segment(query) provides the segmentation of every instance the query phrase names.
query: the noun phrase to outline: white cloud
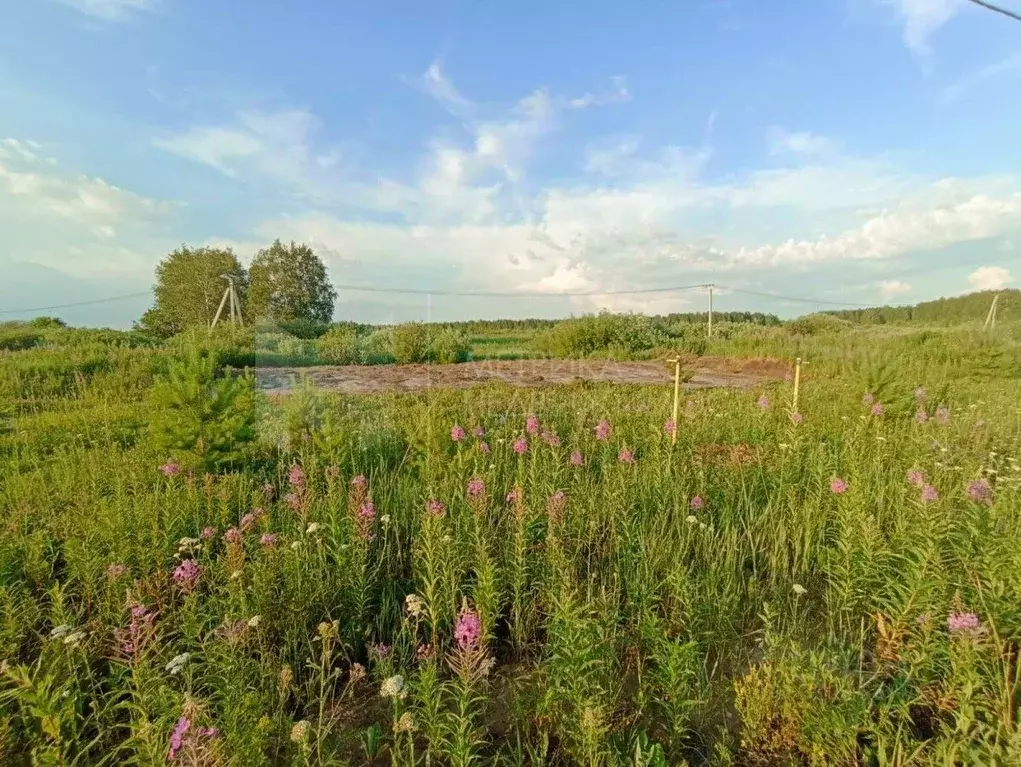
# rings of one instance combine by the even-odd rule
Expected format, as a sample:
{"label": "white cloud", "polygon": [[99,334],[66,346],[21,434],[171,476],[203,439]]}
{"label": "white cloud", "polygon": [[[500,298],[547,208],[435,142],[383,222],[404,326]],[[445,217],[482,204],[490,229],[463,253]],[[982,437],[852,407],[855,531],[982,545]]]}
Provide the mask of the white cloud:
{"label": "white cloud", "polygon": [[779,127],[769,129],[767,136],[771,154],[777,155],[787,153],[792,153],[802,155],[815,155],[824,154],[835,151],[837,147],[836,142],[831,139],[808,131],[796,132],[791,132]]}
{"label": "white cloud", "polygon": [[107,21],[115,21],[120,20],[135,12],[151,9],[155,6],[157,0],[57,0],[62,3],[73,8],[86,15]]}
{"label": "white cloud", "polygon": [[924,55],[929,52],[928,39],[953,17],[963,4],[962,0],[883,0],[884,4],[892,6],[904,25],[903,38],[906,45],[916,54]]}
{"label": "white cloud", "polygon": [[884,300],[889,300],[903,294],[911,292],[912,286],[903,280],[885,280],[879,283],[879,290],[880,294]]}
{"label": "white cloud", "polygon": [[622,76],[614,76],[611,80],[611,90],[598,94],[587,93],[580,97],[568,100],[568,106],[575,109],[582,109],[592,106],[601,106],[619,103],[625,103],[631,100],[631,95],[627,85],[626,78]]}
{"label": "white cloud", "polygon": [[986,290],[997,290],[1005,288],[1015,281],[1014,278],[1006,268],[995,266],[981,266],[968,276],[968,281],[973,290],[979,291]]}
{"label": "white cloud", "polygon": [[417,81],[424,91],[443,104],[455,114],[471,111],[474,107],[473,103],[461,94],[442,70],[441,62],[437,59],[433,61]]}
{"label": "white cloud", "polygon": [[962,78],[945,89],[941,99],[944,104],[948,105],[953,103],[975,88],[983,84],[987,81],[1005,75],[1021,75],[1021,51],[1006,58],[982,68]]}

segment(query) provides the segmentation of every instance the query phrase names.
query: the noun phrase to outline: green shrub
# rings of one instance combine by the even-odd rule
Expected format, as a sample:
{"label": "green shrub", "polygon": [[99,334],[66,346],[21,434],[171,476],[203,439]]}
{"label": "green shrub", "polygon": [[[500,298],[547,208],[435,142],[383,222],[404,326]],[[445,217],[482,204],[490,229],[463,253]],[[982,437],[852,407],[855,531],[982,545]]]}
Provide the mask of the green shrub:
{"label": "green shrub", "polygon": [[431,349],[433,361],[443,364],[463,363],[469,360],[472,348],[471,341],[467,334],[453,329],[448,329],[440,332],[433,340]]}
{"label": "green shrub", "polygon": [[344,328],[333,328],[316,341],[316,350],[318,358],[323,363],[339,365],[356,365],[361,363],[362,357],[362,351],[358,336],[355,331]]}
{"label": "green shrub", "polygon": [[392,329],[392,353],[397,363],[402,364],[423,362],[427,360],[429,351],[429,331],[424,324],[415,322],[401,324]]}
{"label": "green shrub", "polygon": [[314,362],[317,358],[317,346],[316,342],[299,338],[288,337],[279,342],[278,352],[283,355],[292,358],[297,358],[310,362]]}
{"label": "green shrub", "polygon": [[0,351],[20,351],[32,348],[40,344],[44,337],[41,332],[23,327],[18,328],[14,328],[0,332]]}
{"label": "green shrub", "polygon": [[817,313],[803,316],[789,322],[786,326],[788,332],[794,335],[811,336],[829,332],[830,333],[849,329],[852,324],[848,321],[829,314]]}
{"label": "green shrub", "polygon": [[361,339],[361,357],[363,364],[375,365],[393,363],[395,359],[393,348],[393,328],[379,328]]}

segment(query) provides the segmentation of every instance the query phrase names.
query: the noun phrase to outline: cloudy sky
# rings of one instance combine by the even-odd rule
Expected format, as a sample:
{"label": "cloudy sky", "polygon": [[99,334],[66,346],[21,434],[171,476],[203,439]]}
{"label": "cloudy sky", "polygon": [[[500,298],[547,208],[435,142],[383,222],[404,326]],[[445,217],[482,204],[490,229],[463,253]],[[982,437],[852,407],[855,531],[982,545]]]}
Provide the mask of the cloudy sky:
{"label": "cloudy sky", "polygon": [[[274,238],[306,241],[321,255],[337,284],[530,294],[519,297],[425,297],[340,290],[336,316],[366,320],[555,315],[606,308],[655,312],[701,308],[707,298],[698,291],[593,297],[560,295],[713,282],[751,291],[807,298],[818,305],[719,290],[717,307],[794,314],[841,303],[907,302],[1017,284],[1021,269],[1021,24],[962,0],[696,0],[685,2],[435,0],[429,3],[209,2],[199,0],[32,0],[6,8],[0,35],[0,309],[10,319],[21,309],[120,296],[149,289],[155,263],[178,244],[231,244],[244,261]],[[149,303],[139,297],[50,312],[75,322],[127,327]],[[1002,0],[1020,12],[1021,0]]]}

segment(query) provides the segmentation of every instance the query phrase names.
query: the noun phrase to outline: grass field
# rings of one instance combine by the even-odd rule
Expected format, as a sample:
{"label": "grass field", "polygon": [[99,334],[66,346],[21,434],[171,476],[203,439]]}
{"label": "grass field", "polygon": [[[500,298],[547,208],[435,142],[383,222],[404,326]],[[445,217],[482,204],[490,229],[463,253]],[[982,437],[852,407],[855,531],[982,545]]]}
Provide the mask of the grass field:
{"label": "grass field", "polygon": [[[559,765],[1008,764],[1020,763],[1018,650],[1021,628],[1021,392],[1018,326],[1006,325],[992,337],[977,328],[842,328],[805,335],[765,327],[714,339],[708,353],[809,359],[796,411],[789,381],[752,391],[708,390],[685,395],[677,424],[670,423],[670,387],[581,384],[532,390],[499,386],[348,398],[302,387],[284,399],[268,401],[246,379],[212,376],[222,364],[251,353],[223,344],[152,346],[83,339],[6,353],[0,362],[0,663],[0,764],[453,764]],[[521,337],[492,333],[478,348],[495,353],[521,351]]]}

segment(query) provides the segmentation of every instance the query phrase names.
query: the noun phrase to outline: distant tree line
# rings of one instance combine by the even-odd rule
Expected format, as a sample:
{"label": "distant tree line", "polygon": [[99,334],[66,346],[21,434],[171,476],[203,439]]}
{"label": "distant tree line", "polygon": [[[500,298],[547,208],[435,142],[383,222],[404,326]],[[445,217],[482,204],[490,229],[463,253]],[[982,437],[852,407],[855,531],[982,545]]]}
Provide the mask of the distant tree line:
{"label": "distant tree line", "polygon": [[867,324],[908,323],[913,322],[950,325],[976,321],[984,321],[995,295],[999,294],[996,317],[998,322],[1021,319],[1021,290],[1011,289],[995,291],[982,291],[956,297],[938,299],[911,306],[896,307],[886,306],[862,309],[831,311],[826,313],[854,323]]}

